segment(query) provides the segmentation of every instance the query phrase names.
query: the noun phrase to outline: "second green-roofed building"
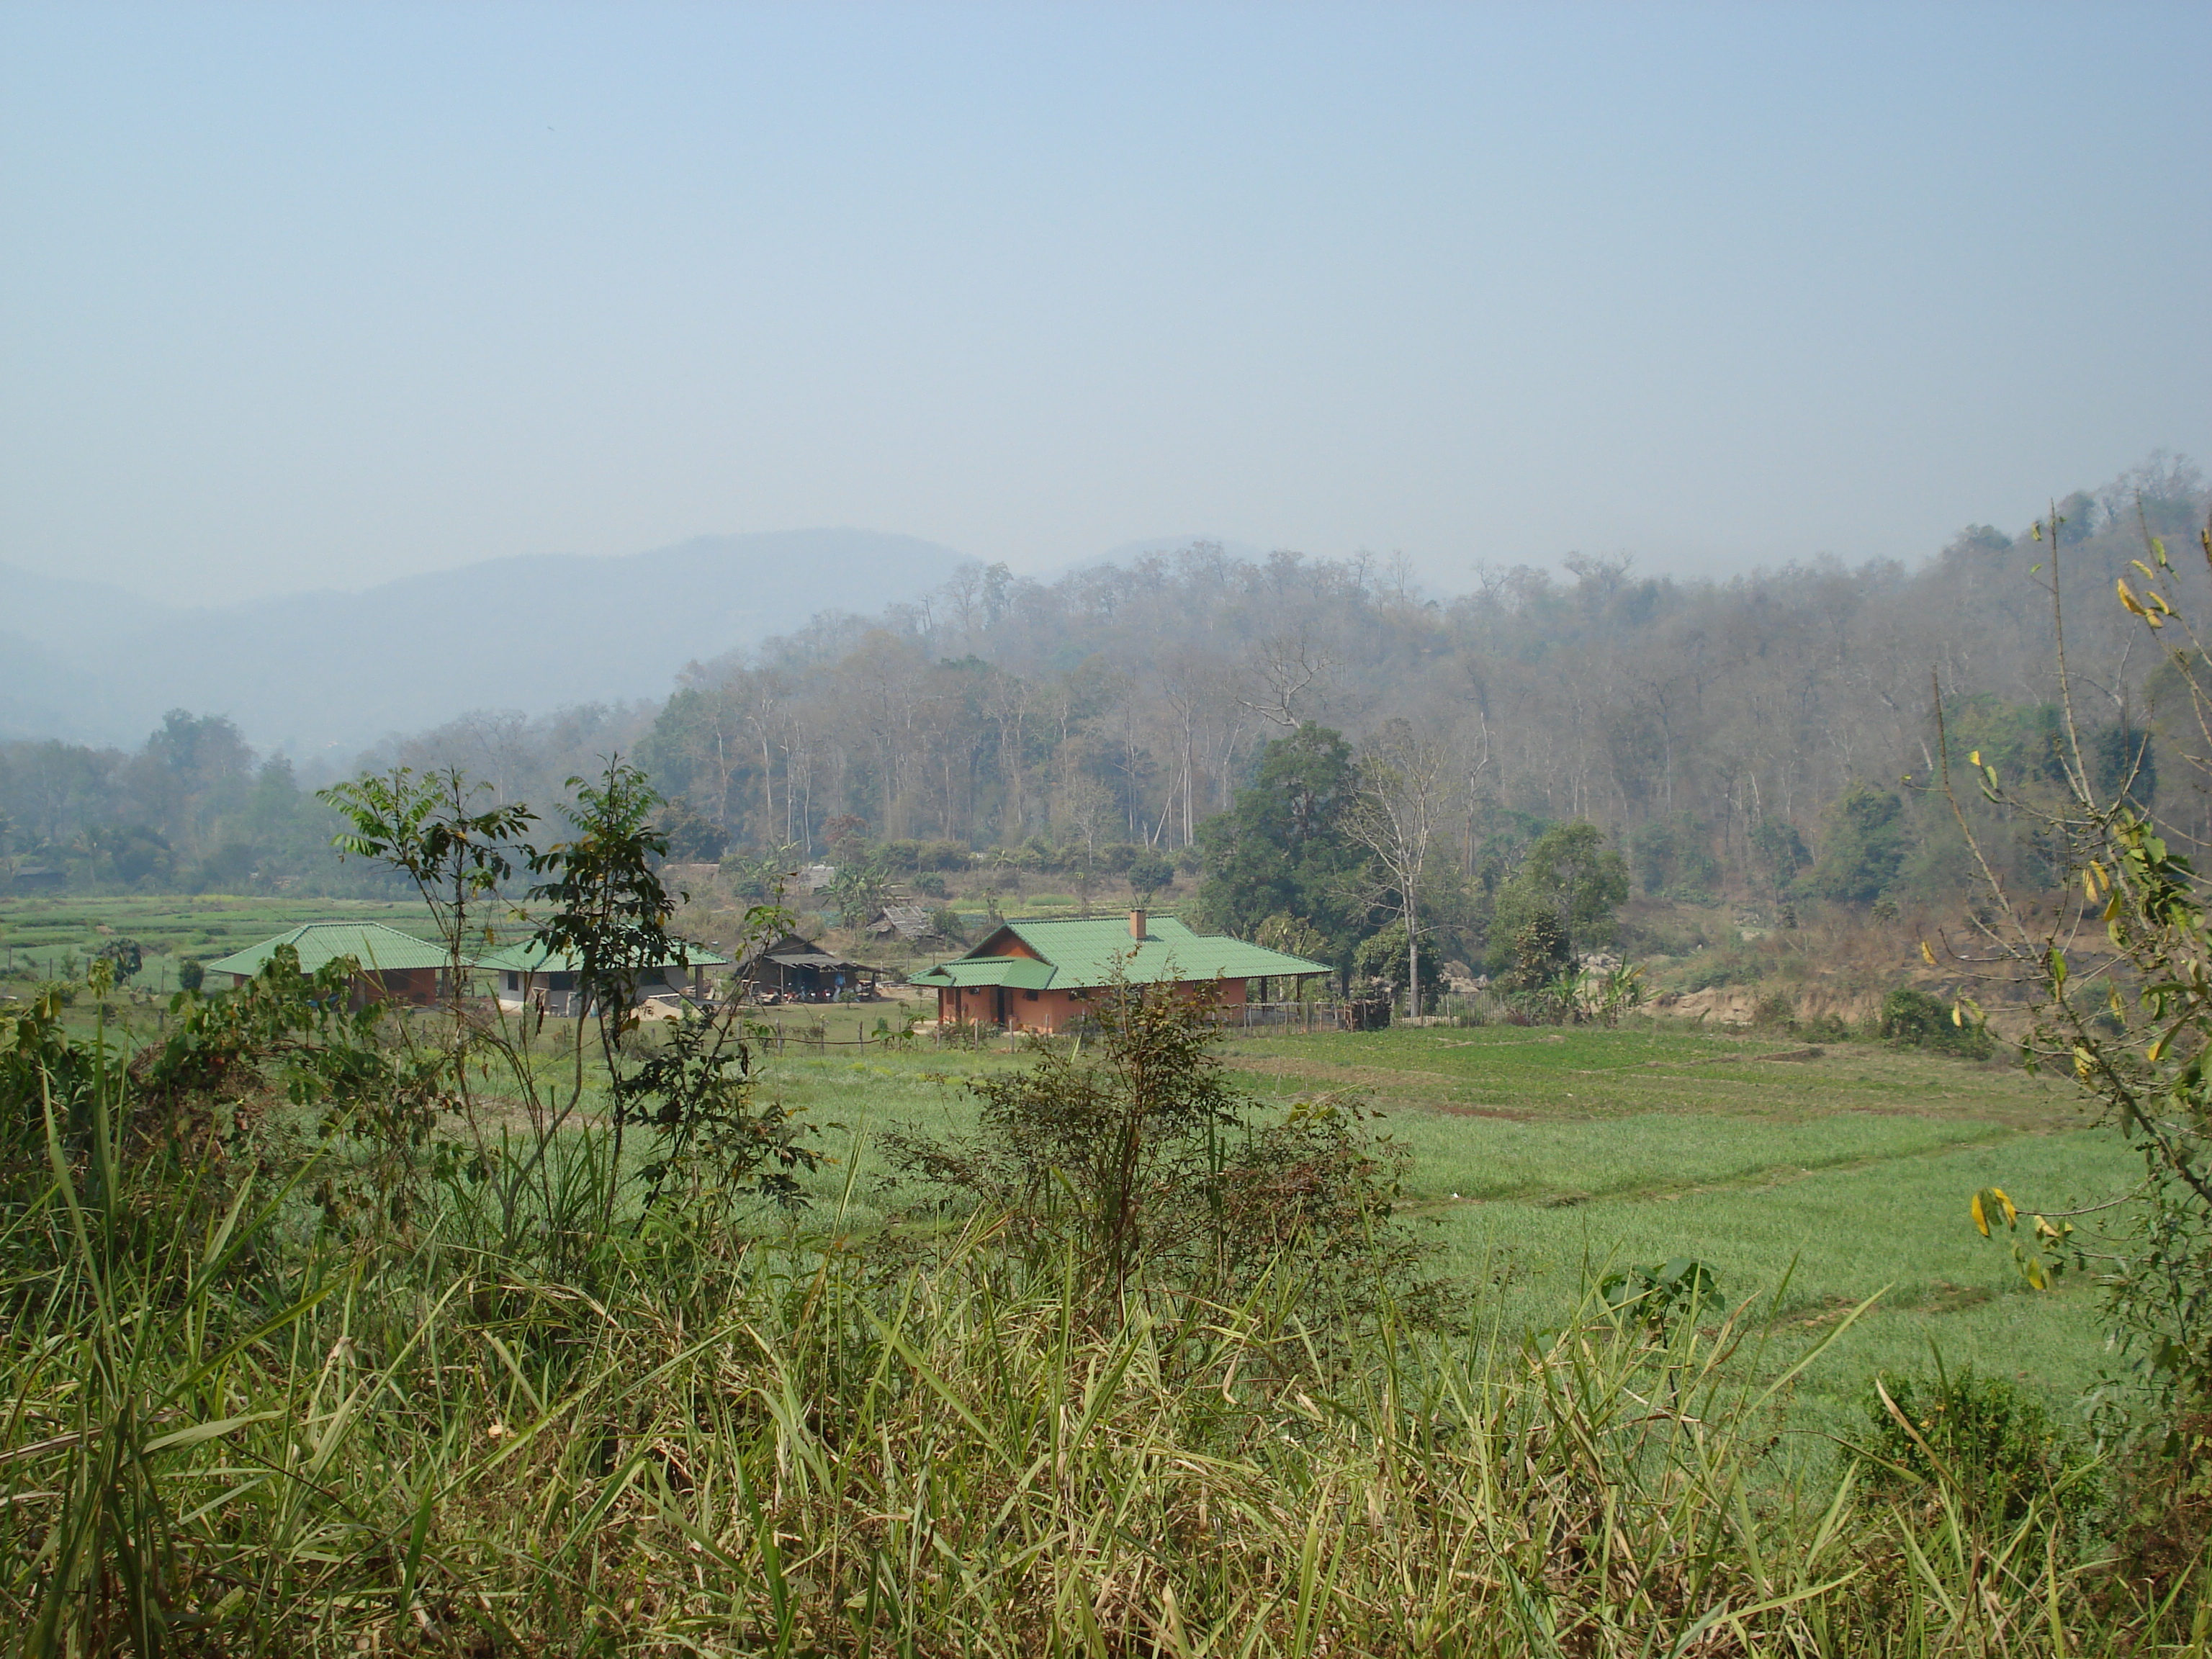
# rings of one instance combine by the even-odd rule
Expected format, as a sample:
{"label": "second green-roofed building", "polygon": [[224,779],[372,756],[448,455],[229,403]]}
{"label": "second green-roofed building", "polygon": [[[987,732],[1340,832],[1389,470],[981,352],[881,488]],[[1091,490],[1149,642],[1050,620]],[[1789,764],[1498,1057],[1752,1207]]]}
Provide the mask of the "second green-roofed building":
{"label": "second green-roofed building", "polygon": [[1331,972],[1326,965],[1220,935],[1197,933],[1179,921],[1133,910],[1126,919],[1006,921],[967,954],[912,975],[912,983],[937,989],[940,1024],[992,1024],[1006,1029],[1053,1032],[1081,1017],[1113,984],[1171,983],[1215,999],[1224,1010],[1241,1007],[1248,1000],[1249,981],[1280,979],[1299,981]]}

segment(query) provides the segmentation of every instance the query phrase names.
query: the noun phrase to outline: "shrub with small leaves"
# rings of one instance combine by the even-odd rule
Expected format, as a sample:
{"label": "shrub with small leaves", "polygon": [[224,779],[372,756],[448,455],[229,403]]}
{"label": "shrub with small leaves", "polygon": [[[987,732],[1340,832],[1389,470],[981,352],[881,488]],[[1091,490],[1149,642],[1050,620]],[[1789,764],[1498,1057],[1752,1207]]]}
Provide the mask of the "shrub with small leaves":
{"label": "shrub with small leaves", "polygon": [[1394,1218],[1409,1153],[1372,1127],[1370,1113],[1356,1099],[1332,1095],[1298,1102],[1279,1118],[1236,1086],[1212,1051],[1219,1034],[1208,1001],[1182,997],[1172,987],[1121,985],[1091,1004],[1079,1047],[1048,1043],[1026,1069],[968,1080],[981,1107],[975,1133],[949,1137],[909,1124],[884,1133],[880,1143],[898,1177],[930,1194],[929,1204],[988,1218],[1000,1242],[1035,1261],[1065,1261],[1111,1305],[1144,1283],[1206,1297],[1242,1295],[1281,1263],[1295,1263],[1305,1312],[1319,1324],[1365,1318],[1385,1294],[1427,1317],[1450,1300],[1447,1286],[1422,1274],[1433,1249]]}
{"label": "shrub with small leaves", "polygon": [[1954,1373],[1939,1370],[1932,1376],[1878,1375],[1868,1389],[1865,1404],[1871,1433],[1863,1452],[1865,1480],[1875,1490],[1894,1492],[1950,1491],[1972,1517],[1987,1523],[2014,1527],[2037,1503],[2049,1516],[2075,1516],[2094,1506],[2099,1497],[2091,1455],[2069,1442],[2041,1403],[2002,1377],[1978,1376],[1970,1366]]}

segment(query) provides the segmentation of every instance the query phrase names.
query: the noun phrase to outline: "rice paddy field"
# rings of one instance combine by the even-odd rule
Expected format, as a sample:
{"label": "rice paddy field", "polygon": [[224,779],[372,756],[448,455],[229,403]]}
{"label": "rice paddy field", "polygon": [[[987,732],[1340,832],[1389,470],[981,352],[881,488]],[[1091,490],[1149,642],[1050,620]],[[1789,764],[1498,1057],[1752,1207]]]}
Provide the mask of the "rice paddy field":
{"label": "rice paddy field", "polygon": [[[2109,1363],[2096,1291],[2071,1283],[2039,1293],[2024,1285],[2004,1245],[1981,1238],[1969,1218],[1971,1194],[1993,1183],[2036,1207],[2069,1209],[2124,1188],[2136,1167],[2112,1136],[2086,1125],[2069,1087],[2011,1069],[1850,1043],[1816,1049],[1778,1040],[1700,1033],[1653,1021],[1632,1029],[1401,1028],[1370,1035],[1267,1036],[1227,1043],[1223,1055],[1240,1082],[1263,1102],[1334,1092],[1364,1099],[1412,1155],[1407,1210],[1440,1245],[1444,1267],[1476,1282],[1485,1316],[1510,1328],[1556,1323],[1587,1281],[1614,1267],[1692,1255],[1711,1266],[1729,1300],[1782,1289],[1773,1316],[1806,1344],[1864,1297],[1881,1297],[1798,1384],[1798,1406],[1816,1419],[1856,1425],[1869,1372],[1967,1364],[2028,1384],[2069,1415]],[[871,1139],[895,1121],[956,1133],[975,1119],[964,1078],[1023,1063],[1000,1052],[830,1048],[817,1054],[792,1043],[766,1063],[769,1090],[807,1112],[839,1160],[817,1180],[823,1202],[833,1203],[854,1160],[862,1222],[906,1196],[887,1188]]]}
{"label": "rice paddy field", "polygon": [[185,957],[204,960],[218,957],[308,921],[374,921],[419,937],[433,937],[435,930],[420,902],[221,895],[91,897],[58,895],[0,901],[0,971],[38,978],[64,978],[111,937],[130,937],[140,942],[145,957],[138,984],[149,992],[165,994],[177,989],[176,965]]}

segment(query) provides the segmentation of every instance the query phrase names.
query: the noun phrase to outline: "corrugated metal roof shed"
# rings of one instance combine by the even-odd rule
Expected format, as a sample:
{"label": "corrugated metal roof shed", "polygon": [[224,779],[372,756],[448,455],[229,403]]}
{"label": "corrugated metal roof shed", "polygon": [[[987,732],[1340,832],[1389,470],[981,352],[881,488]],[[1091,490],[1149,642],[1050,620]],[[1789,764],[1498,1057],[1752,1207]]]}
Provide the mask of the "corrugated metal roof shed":
{"label": "corrugated metal roof shed", "polygon": [[337,958],[351,957],[368,972],[447,967],[449,958],[445,948],[377,922],[307,924],[204,965],[206,969],[249,976],[259,971],[279,945],[290,945],[297,953],[301,970],[310,974]]}
{"label": "corrugated metal roof shed", "polygon": [[781,964],[866,972],[878,971],[868,964],[853,961],[823,951],[818,943],[791,931],[771,939],[754,941],[740,959],[741,965],[749,967],[763,961]]}
{"label": "corrugated metal roof shed", "polygon": [[936,932],[929,910],[923,905],[901,902],[884,905],[866,930],[874,934],[895,933],[902,938],[915,939],[927,937]]}

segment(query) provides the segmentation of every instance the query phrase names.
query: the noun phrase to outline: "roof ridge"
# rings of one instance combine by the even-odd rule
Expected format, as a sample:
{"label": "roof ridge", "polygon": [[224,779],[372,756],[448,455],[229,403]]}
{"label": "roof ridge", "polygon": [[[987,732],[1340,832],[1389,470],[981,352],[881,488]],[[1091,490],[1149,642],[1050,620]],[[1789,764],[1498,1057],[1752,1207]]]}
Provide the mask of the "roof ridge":
{"label": "roof ridge", "polygon": [[[1036,925],[1101,924],[1122,927],[1127,922],[1127,912],[1117,911],[1105,915],[1083,917],[1047,916],[1023,917],[1009,916],[1000,917],[1000,925]],[[1171,921],[1182,926],[1188,926],[1173,914],[1146,912],[1149,921]]]}

